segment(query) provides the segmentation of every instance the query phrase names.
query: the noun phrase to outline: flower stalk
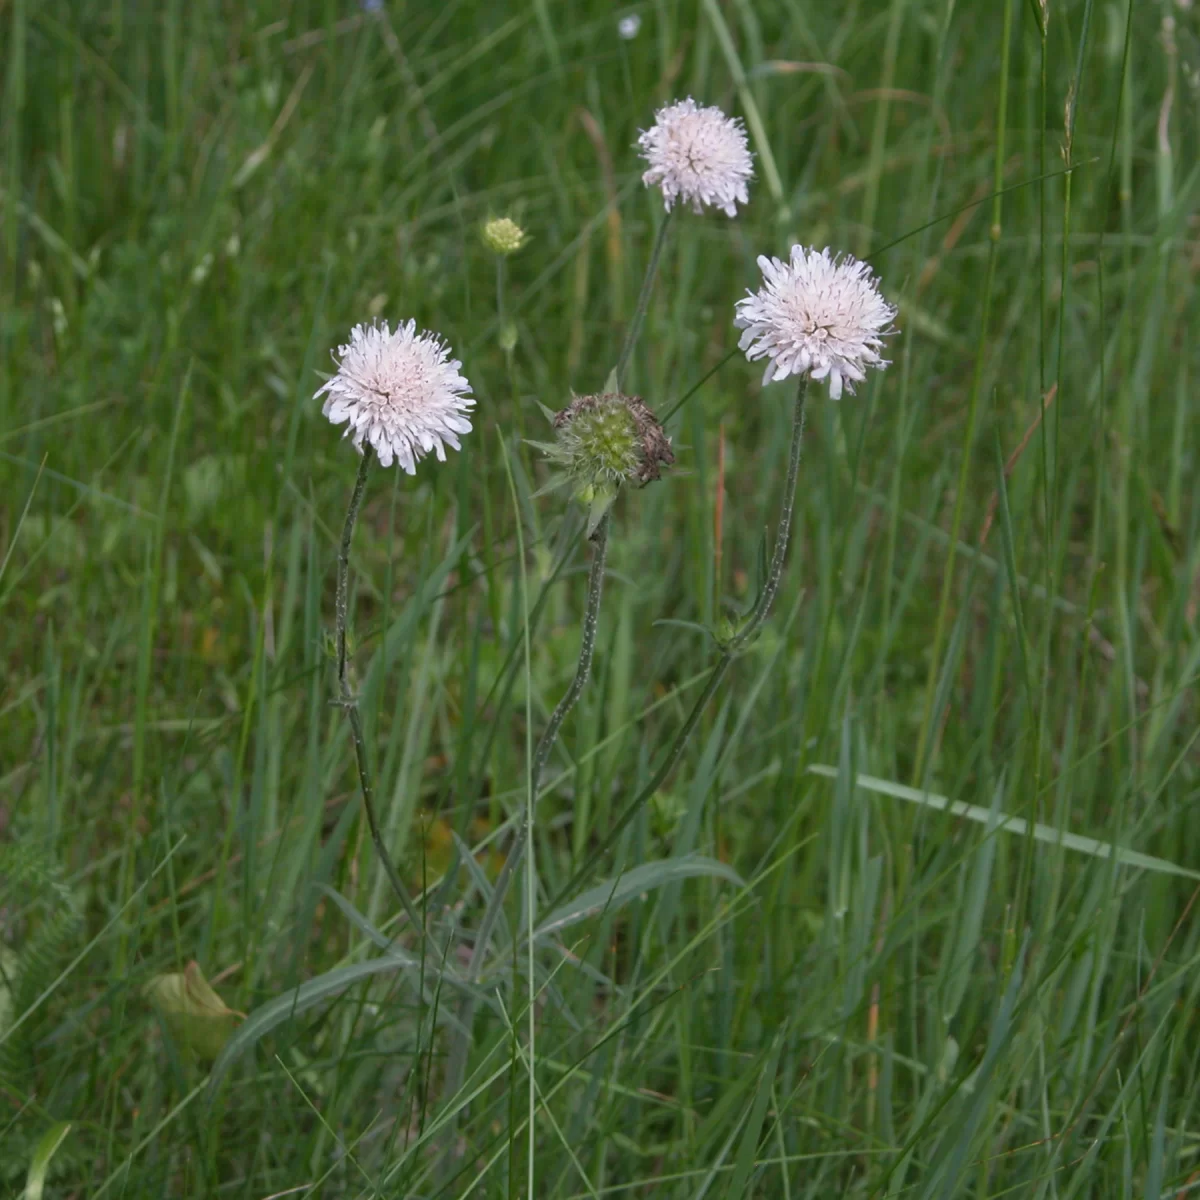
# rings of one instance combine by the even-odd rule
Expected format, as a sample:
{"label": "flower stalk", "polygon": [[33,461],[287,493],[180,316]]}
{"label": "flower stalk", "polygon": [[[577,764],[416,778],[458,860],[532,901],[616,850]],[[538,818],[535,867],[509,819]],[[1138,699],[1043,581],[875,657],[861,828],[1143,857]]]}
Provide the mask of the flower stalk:
{"label": "flower stalk", "polygon": [[793,413],[788,469],[777,527],[775,543],[767,577],[757,600],[746,620],[735,633],[724,641],[720,655],[701,693],[674,738],[665,756],[651,778],[618,816],[611,829],[590,859],[577,871],[551,903],[552,908],[577,888],[586,877],[592,866],[608,852],[640,810],[659,789],[675,768],[703,712],[719,687],[734,660],[751,640],[768,617],[780,585],[789,545],[805,423],[808,376],[802,376],[798,384]]}
{"label": "flower stalk", "polygon": [[657,231],[633,316],[627,329],[615,370],[615,391],[621,391],[628,365],[640,334],[672,220],[674,209],[668,209]]}
{"label": "flower stalk", "polygon": [[605,514],[593,537],[594,552],[589,573],[587,602],[583,621],[579,656],[572,682],[554,710],[534,750],[530,764],[528,802],[523,813],[516,840],[497,878],[491,899],[480,926],[468,972],[469,981],[476,982],[482,960],[512,876],[519,864],[531,835],[532,823],[541,789],[541,777],[565,718],[577,702],[590,675],[594,652],[606,560],[610,514]]}
{"label": "flower stalk", "polygon": [[374,805],[374,792],[363,728],[356,696],[349,685],[347,647],[349,554],[373,456],[372,449],[368,444],[363,452],[344,525],[338,552],[335,607],[338,698],[335,702],[346,714],[351,732],[363,804],[374,848],[391,887],[414,929],[421,930],[423,926],[414,904],[386,848]]}

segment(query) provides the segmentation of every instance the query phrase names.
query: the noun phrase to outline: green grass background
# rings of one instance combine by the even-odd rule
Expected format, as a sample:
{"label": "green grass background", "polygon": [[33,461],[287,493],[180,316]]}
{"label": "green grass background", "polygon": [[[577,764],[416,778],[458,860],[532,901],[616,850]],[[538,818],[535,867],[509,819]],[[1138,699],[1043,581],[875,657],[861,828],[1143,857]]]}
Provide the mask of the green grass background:
{"label": "green grass background", "polygon": [[[1200,1190],[1198,703],[1200,665],[1197,135],[1200,11],[1152,0],[702,0],[614,8],[600,0],[385,4],[378,16],[332,0],[0,0],[0,838],[0,1188],[41,1187],[47,1196],[1179,1197]],[[639,890],[538,944],[531,980],[517,887],[490,947],[463,1089],[444,1086],[472,938],[522,795],[526,751],[573,672],[587,558],[526,439],[546,436],[540,409],[601,386],[615,358],[662,208],[641,186],[633,143],[659,104],[688,93],[750,118],[758,177],[744,214],[677,217],[629,382],[669,421],[679,463],[666,480],[618,502],[595,674],[552,758],[535,838],[539,914],[633,868]],[[899,309],[891,367],[837,405],[814,392],[788,570],[771,622],[730,674],[675,773],[608,854],[594,852],[677,728],[715,651],[695,628],[751,597],[786,465],[790,394],[734,355],[733,302],[759,279],[754,259],[798,241],[867,255]],[[422,940],[400,919],[365,834],[344,718],[329,702],[334,557],[356,459],[310,398],[348,326],[376,315],[414,319],[447,335],[479,395],[476,428],[448,464],[374,474],[352,555],[357,675],[389,841],[430,922]],[[244,1022],[218,1080],[145,1000],[144,984],[195,959]],[[507,270],[504,322],[479,222],[509,213],[532,235]],[[723,863],[741,878],[683,877],[692,854]],[[976,808],[973,820],[932,807],[924,790]],[[637,11],[641,33],[620,41],[616,17]],[[537,998],[530,1098],[529,994]]]}

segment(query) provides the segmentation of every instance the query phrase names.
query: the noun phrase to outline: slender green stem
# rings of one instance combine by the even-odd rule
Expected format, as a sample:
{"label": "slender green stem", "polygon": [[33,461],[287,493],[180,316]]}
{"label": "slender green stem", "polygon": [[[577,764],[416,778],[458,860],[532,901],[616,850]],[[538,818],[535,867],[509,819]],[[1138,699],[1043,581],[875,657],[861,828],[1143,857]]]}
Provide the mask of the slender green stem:
{"label": "slender green stem", "polygon": [[615,370],[617,391],[621,390],[628,365],[641,330],[669,229],[674,210],[667,210],[656,236],[638,298],[634,315],[627,329],[625,338]]}
{"label": "slender green stem", "polygon": [[552,909],[581,884],[595,864],[607,853],[640,810],[658,790],[675,768],[693,731],[736,657],[766,620],[778,591],[788,550],[804,428],[808,380],[806,375],[799,383],[794,407],[788,471],[778,522],[774,549],[767,578],[759,598],[744,625],[726,642],[701,694],[697,699],[654,774],[621,813],[600,845],[551,902]]}
{"label": "slender green stem", "polygon": [[370,447],[365,447],[344,525],[338,554],[335,610],[338,695],[337,703],[346,713],[351,731],[364,809],[375,850],[391,886],[414,929],[421,931],[422,924],[416,909],[386,848],[374,806],[374,793],[364,733],[356,697],[350,688],[347,671],[348,578],[349,556],[354,530],[361,507],[373,455]]}
{"label": "slender green stem", "polygon": [[803,375],[798,385],[794,408],[788,468],[772,558],[763,588],[749,618],[732,640],[732,649],[737,650],[752,638],[768,615],[778,591],[782,576],[789,544],[795,494],[801,458],[802,441],[805,425],[808,376]]}
{"label": "slender green stem", "polygon": [[[595,550],[589,577],[587,602],[582,629],[580,651],[575,674],[571,684],[555,709],[533,753],[530,769],[530,804],[535,807],[539,797],[541,776],[562,724],[582,692],[590,673],[594,650],[606,557],[610,514],[605,514],[594,536]],[[524,852],[530,822],[527,813],[517,834],[517,839],[500,871],[479,930],[468,971],[468,980],[475,982],[508,886]]]}
{"label": "slender green stem", "polygon": [[588,582],[588,590],[581,636],[580,650],[575,674],[568,689],[553,712],[535,750],[530,770],[532,799],[535,804],[539,793],[541,776],[564,720],[578,700],[589,677],[593,658],[605,567],[611,509],[602,518],[593,536],[594,551]]}
{"label": "slender green stem", "polygon": [[360,511],[373,454],[371,447],[367,445],[363,452],[343,529],[337,563],[335,610],[336,632],[337,672],[340,699],[344,701],[351,698],[347,677],[348,574],[350,550],[354,531]]}
{"label": "slender green stem", "polygon": [[[531,756],[529,775],[529,790],[516,837],[497,878],[477,932],[467,973],[468,982],[474,984],[479,979],[487,950],[513,876],[521,862],[530,839],[542,774],[563,723],[582,693],[590,674],[593,659],[605,568],[611,511],[602,518],[593,537],[594,551],[588,582],[588,591],[576,671],[567,691],[554,710]],[[464,999],[460,1029],[457,1033],[448,1064],[446,1098],[452,1097],[462,1083],[477,1004],[473,996]]]}

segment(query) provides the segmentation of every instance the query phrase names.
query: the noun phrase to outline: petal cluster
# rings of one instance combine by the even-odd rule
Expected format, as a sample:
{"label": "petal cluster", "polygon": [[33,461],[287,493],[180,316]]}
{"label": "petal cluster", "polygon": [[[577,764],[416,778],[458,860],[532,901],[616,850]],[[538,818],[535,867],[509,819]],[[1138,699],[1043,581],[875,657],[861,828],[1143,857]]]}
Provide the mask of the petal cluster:
{"label": "petal cluster", "polygon": [[412,319],[392,331],[387,323],[354,326],[348,344],[339,346],[335,357],[337,372],[314,395],[326,397],[322,412],[333,424],[347,423],[346,434],[361,453],[365,442],[372,447],[384,468],[396,461],[408,474],[415,474],[416,461],[433,450],[440,461],[446,461],[445,446],[460,449],[458,436],[472,430],[466,414],[475,406],[467,379],[460,373],[461,363],[451,357],[451,350],[437,334],[419,331]]}
{"label": "petal cluster", "polygon": [[728,118],[718,107],[700,107],[691,97],[658,110],[653,127],[641,133],[638,142],[640,153],[649,165],[642,178],[645,186],[661,188],[667,211],[678,199],[688,203],[696,213],[706,206],[719,208],[731,217],[736,216],[737,203],[745,204],[748,200],[747,184],[753,176],[752,157],[741,120]]}
{"label": "petal cluster", "polygon": [[897,310],[884,299],[868,265],[850,256],[833,257],[827,248],[820,251],[794,245],[788,263],[761,255],[757,260],[764,277],[764,286],[736,303],[735,325],[743,330],[739,345],[749,360],[768,359],[763,384],[805,374],[817,381],[828,380],[830,398],[839,400],[844,387],[853,393],[854,385],[864,380],[866,367],[886,368],[887,362],[880,356],[884,338],[894,332],[892,325]]}

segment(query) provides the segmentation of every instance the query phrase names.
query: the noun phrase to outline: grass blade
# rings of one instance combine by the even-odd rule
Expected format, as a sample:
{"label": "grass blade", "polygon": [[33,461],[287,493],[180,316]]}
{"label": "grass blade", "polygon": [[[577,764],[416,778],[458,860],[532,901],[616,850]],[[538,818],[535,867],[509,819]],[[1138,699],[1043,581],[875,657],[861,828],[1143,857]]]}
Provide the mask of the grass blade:
{"label": "grass blade", "polygon": [[[867,790],[987,825],[994,822],[995,829],[1021,836],[1030,832],[1030,823],[1021,817],[992,814],[992,810],[861,773],[854,779],[857,785]],[[1117,844],[1082,835],[1066,832],[1041,823],[1033,823],[1032,836],[1035,841],[1062,847],[1103,860],[1114,858],[1120,864],[1139,869],[1200,881],[1200,873],[1163,859],[1148,855]],[[809,772],[831,779],[838,778],[837,768],[823,764],[810,764]]]}

